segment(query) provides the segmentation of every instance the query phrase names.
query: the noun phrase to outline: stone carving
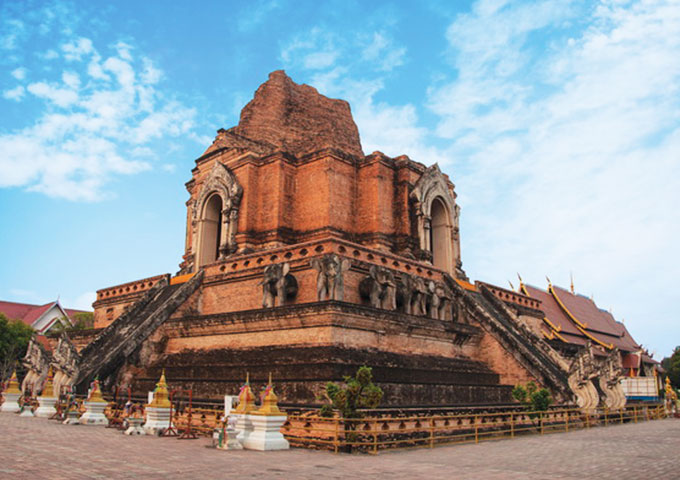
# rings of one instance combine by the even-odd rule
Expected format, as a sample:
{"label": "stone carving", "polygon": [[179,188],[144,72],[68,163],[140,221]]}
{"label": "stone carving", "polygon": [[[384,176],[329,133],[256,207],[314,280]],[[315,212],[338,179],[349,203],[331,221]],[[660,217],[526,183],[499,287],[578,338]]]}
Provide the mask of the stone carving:
{"label": "stone carving", "polygon": [[297,282],[294,276],[288,273],[290,269],[290,263],[283,263],[266,266],[264,270],[264,277],[261,283],[263,290],[263,308],[270,308],[275,306],[278,298],[279,306],[283,305],[286,299],[294,297],[297,293]]}
{"label": "stone carving", "polygon": [[50,356],[43,346],[38,342],[34,336],[30,340],[25,357],[21,360],[23,365],[28,371],[21,385],[22,394],[26,395],[29,394],[35,395],[40,393],[47,375],[50,362]]}
{"label": "stone carving", "polygon": [[411,310],[413,315],[427,315],[428,286],[423,278],[414,276],[412,278],[412,305]]}
{"label": "stone carving", "polygon": [[453,293],[442,283],[430,281],[428,285],[428,289],[430,298],[429,307],[429,316],[434,319],[447,320],[453,320],[452,308]]}
{"label": "stone carving", "polygon": [[198,231],[206,201],[214,194],[219,195],[222,201],[221,222],[222,220],[221,234],[219,240],[219,261],[237,250],[235,238],[238,225],[238,213],[243,191],[236,178],[225,165],[216,161],[213,167],[201,189],[200,193],[192,205],[192,212],[193,248],[194,260],[197,259],[198,244],[200,240]]}
{"label": "stone carving", "polygon": [[574,358],[570,367],[569,372],[568,383],[577,400],[577,404],[583,411],[590,411],[596,408],[599,402],[599,395],[596,388],[593,383],[593,379],[597,377],[598,373],[595,363],[592,344],[589,340],[586,345]]}
{"label": "stone carving", "polygon": [[374,265],[369,268],[369,276],[365,277],[360,284],[360,292],[363,297],[369,299],[371,306],[388,310],[396,310],[396,282],[393,273],[388,269]]}
{"label": "stone carving", "polygon": [[62,332],[55,350],[54,349],[53,358],[51,365],[54,371],[53,388],[57,397],[63,393],[64,387],[70,388],[75,381],[78,374],[79,368],[80,357],[75,347],[70,341],[66,333]]}
{"label": "stone carving", "polygon": [[330,300],[344,301],[344,273],[351,267],[350,259],[342,258],[335,254],[329,254],[322,257],[311,259],[310,264],[318,272],[317,281],[317,298],[319,301]]}
{"label": "stone carving", "polygon": [[599,380],[600,390],[605,394],[604,403],[609,409],[616,410],[623,408],[627,402],[621,381],[623,367],[620,353],[618,348],[614,348],[608,355],[600,366],[599,371]]}

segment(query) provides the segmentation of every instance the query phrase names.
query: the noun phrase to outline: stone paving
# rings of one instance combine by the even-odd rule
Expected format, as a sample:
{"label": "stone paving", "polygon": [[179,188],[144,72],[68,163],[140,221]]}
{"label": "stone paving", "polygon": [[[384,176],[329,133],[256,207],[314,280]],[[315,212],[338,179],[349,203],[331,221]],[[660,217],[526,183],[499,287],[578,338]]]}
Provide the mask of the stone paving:
{"label": "stone paving", "polygon": [[0,413],[0,479],[187,479],[258,478],[281,479],[366,479],[375,478],[408,479],[420,478],[435,479],[680,479],[680,420],[670,419],[521,438],[439,448],[384,452],[377,456],[337,454],[299,449],[278,452],[222,451],[209,448],[210,439],[178,440],[174,438],[128,437],[113,429],[93,426],[65,426],[45,419],[21,418],[16,414]]}

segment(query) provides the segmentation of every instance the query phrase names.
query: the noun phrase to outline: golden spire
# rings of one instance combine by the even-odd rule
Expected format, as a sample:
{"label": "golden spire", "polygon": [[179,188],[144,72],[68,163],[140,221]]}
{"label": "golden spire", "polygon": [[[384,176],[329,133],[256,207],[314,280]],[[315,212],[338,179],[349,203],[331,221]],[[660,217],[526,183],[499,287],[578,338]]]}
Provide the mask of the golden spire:
{"label": "golden spire", "polygon": [[235,413],[251,413],[255,408],[255,397],[250,387],[249,380],[249,372],[247,372],[245,384],[241,388],[241,390],[238,397],[239,403],[235,410],[234,409]]}
{"label": "golden spire", "polygon": [[272,382],[272,376],[270,371],[268,384],[265,390],[261,406],[254,414],[260,415],[279,416],[286,414],[280,410],[277,405],[278,397],[275,395]]}
{"label": "golden spire", "polygon": [[96,377],[93,383],[93,387],[88,397],[87,401],[91,403],[107,403],[105,399],[103,398],[100,390],[98,377],[97,379]]}
{"label": "golden spire", "polygon": [[54,397],[53,384],[53,371],[51,365],[49,368],[47,377],[45,385],[41,394],[42,397]]}
{"label": "golden spire", "polygon": [[169,399],[168,387],[166,381],[165,375],[165,371],[163,368],[161,376],[154,390],[153,401],[147,406],[155,408],[170,408],[171,406]]}
{"label": "golden spire", "polygon": [[16,374],[16,369],[15,369],[10,379],[6,390],[5,393],[20,394],[21,394],[21,390],[19,389],[19,385]]}

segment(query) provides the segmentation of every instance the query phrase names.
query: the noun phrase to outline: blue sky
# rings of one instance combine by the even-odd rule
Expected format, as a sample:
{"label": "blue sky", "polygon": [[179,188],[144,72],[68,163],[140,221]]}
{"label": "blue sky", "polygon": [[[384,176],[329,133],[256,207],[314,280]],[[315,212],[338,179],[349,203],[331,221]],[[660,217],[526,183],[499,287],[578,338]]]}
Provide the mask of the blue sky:
{"label": "blue sky", "polygon": [[282,68],[297,82],[314,85],[322,94],[350,101],[366,154],[378,149],[392,156],[403,154],[428,165],[437,162],[455,183],[461,208],[462,261],[469,277],[506,286],[520,272],[526,282],[545,288],[547,275],[556,285],[568,286],[571,271],[578,290],[624,321],[634,337],[661,358],[680,343],[677,288],[680,188],[680,2],[676,1],[560,1],[392,2],[267,0],[247,2],[118,2],[114,3],[5,1],[0,3],[0,244],[3,254],[0,299],[42,303],[60,297],[66,307],[88,307],[97,289],[160,273],[175,272],[183,254],[186,190],[194,160],[210,144],[217,128],[235,126],[240,110],[271,71]]}

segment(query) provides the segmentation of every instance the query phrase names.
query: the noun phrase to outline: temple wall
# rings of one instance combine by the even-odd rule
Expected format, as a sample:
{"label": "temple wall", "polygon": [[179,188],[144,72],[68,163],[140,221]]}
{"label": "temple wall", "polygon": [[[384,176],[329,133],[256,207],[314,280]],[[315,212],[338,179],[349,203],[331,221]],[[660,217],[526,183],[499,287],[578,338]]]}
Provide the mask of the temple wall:
{"label": "temple wall", "polygon": [[484,332],[477,348],[473,355],[474,358],[483,362],[489,366],[492,370],[500,375],[500,383],[510,385],[524,384],[530,381],[540,384],[536,379],[525,370],[513,355],[502,347],[488,332]]}
{"label": "temple wall", "polygon": [[185,350],[240,349],[260,348],[270,346],[338,346],[347,348],[366,349],[412,355],[433,355],[448,358],[466,358],[463,347],[454,343],[458,332],[463,332],[471,336],[478,335],[479,330],[465,325],[458,325],[456,329],[447,328],[447,322],[408,316],[394,312],[378,312],[366,307],[358,313],[351,313],[352,306],[316,304],[315,308],[286,310],[274,309],[266,313],[248,312],[242,316],[238,315],[217,316],[213,319],[177,320],[164,327],[164,334],[168,339],[165,349],[166,354],[180,353]]}

